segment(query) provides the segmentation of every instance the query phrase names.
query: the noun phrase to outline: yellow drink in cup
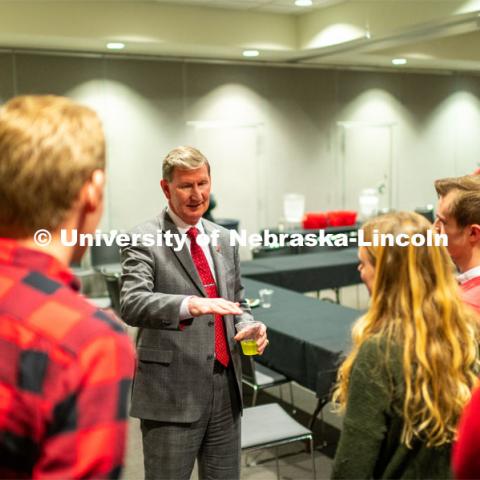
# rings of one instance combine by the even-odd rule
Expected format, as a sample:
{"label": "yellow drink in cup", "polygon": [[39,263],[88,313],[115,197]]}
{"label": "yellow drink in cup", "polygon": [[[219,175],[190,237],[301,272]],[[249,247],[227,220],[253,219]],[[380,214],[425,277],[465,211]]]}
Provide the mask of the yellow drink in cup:
{"label": "yellow drink in cup", "polygon": [[254,355],[258,354],[256,340],[252,339],[248,339],[246,340],[242,340],[241,343],[242,351],[244,355]]}
{"label": "yellow drink in cup", "polygon": [[243,354],[248,356],[257,355],[258,351],[256,341],[259,329],[263,325],[262,322],[252,321],[243,321],[235,324],[235,326],[237,333],[246,333],[245,337],[240,340],[241,345]]}

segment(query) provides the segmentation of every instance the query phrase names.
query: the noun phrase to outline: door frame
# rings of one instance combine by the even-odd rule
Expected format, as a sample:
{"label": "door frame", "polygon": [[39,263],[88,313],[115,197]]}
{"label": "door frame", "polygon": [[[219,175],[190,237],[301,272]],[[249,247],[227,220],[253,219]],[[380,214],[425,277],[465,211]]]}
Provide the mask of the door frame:
{"label": "door frame", "polygon": [[337,202],[344,208],[346,207],[346,158],[345,154],[346,140],[346,130],[353,128],[361,129],[362,128],[387,128],[390,136],[390,144],[388,166],[388,176],[387,189],[388,195],[387,200],[388,208],[396,208],[398,204],[397,173],[397,165],[394,153],[394,128],[397,122],[379,122],[357,121],[337,121],[337,138],[338,142],[336,168],[336,173],[339,187],[338,190]]}

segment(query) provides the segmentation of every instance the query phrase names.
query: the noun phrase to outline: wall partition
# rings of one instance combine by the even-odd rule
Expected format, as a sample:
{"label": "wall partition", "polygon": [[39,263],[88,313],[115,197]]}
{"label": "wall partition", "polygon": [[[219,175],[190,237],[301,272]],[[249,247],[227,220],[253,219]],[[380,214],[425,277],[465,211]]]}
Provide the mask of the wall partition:
{"label": "wall partition", "polygon": [[165,204],[159,185],[162,159],[171,148],[183,144],[193,144],[206,152],[213,165],[213,192],[218,198],[217,216],[239,218],[243,227],[253,230],[277,224],[282,216],[282,201],[284,193],[303,193],[306,197],[306,210],[313,211],[355,207],[359,191],[365,187],[382,188],[382,206],[409,210],[435,201],[434,178],[473,172],[480,160],[480,77],[473,75],[442,75],[393,72],[361,72],[357,71],[201,63],[153,59],[77,56],[16,52],[0,53],[0,103],[15,94],[50,93],[70,96],[95,108],[103,119],[108,141],[108,182],[107,205],[101,228],[127,229],[156,214]]}

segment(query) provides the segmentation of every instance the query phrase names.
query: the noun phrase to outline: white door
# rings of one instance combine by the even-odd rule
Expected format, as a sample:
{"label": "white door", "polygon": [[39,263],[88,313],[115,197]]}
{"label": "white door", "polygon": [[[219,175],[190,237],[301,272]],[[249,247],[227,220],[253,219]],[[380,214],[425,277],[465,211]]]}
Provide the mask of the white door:
{"label": "white door", "polygon": [[340,179],[341,203],[345,209],[358,210],[360,205],[358,201],[361,190],[368,188],[374,188],[379,192],[380,204],[380,209],[394,208],[392,185],[393,165],[392,150],[393,124],[372,124],[356,122],[342,122],[338,124],[340,139]]}
{"label": "white door", "polygon": [[[263,164],[260,152],[261,126],[257,125],[242,125],[222,124],[218,122],[200,122],[192,121],[188,123],[190,144],[200,150],[208,159],[211,165],[212,181],[212,192],[215,198],[217,205],[212,213],[215,218],[228,218],[240,220],[240,229],[246,229],[248,234],[259,232],[260,228],[265,225],[265,197]],[[242,259],[250,258],[249,248],[242,248],[240,252]]]}

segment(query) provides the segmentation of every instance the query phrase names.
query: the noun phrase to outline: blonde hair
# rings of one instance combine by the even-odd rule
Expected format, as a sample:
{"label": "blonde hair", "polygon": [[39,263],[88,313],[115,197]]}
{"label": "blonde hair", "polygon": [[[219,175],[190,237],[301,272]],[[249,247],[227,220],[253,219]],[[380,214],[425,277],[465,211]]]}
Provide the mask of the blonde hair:
{"label": "blonde hair", "polygon": [[[352,333],[354,347],[340,368],[334,399],[344,408],[348,400],[349,377],[360,347],[367,340],[373,337],[385,338],[387,347],[385,362],[388,369],[389,347],[401,346],[405,394],[403,404],[403,429],[401,441],[410,448],[414,438],[422,439],[429,446],[438,446],[452,441],[455,436],[458,417],[471,395],[471,391],[477,380],[478,356],[476,316],[460,299],[451,261],[447,251],[443,246],[401,247],[396,245],[383,247],[379,246],[365,247],[375,270],[370,309],[354,325]],[[431,224],[419,214],[401,212],[381,216],[364,224],[365,239],[370,242],[374,229],[381,233],[427,234]]]}
{"label": "blonde hair", "polygon": [[78,196],[81,188],[95,170],[105,168],[105,141],[101,123],[95,112],[66,98],[54,96],[22,96],[11,99],[0,110],[0,235],[12,237],[28,237],[41,227],[53,231],[61,225]]}
{"label": "blonde hair", "polygon": [[206,165],[210,176],[210,166],[206,157],[196,148],[189,146],[179,146],[169,152],[163,161],[162,168],[162,178],[168,182],[171,182],[173,178],[173,172],[175,168],[191,170],[199,168],[203,165]]}

